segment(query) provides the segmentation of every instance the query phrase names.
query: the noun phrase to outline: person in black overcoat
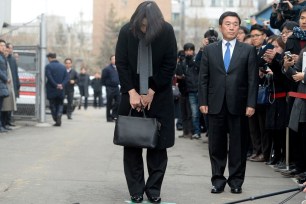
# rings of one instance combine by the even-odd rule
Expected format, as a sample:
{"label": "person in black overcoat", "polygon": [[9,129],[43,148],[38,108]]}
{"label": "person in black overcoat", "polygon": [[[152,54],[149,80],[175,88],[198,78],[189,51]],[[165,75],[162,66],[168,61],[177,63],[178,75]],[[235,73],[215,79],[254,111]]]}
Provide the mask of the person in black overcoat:
{"label": "person in black overcoat", "polygon": [[[174,144],[174,106],[172,88],[172,79],[176,65],[176,61],[177,45],[173,28],[169,23],[165,22],[162,14],[155,1],[145,1],[139,5],[128,23],[121,28],[116,47],[116,65],[119,75],[122,96],[119,108],[119,115],[128,115],[131,108],[136,110],[132,112],[140,111],[141,106],[145,107],[148,117],[155,117],[161,124],[160,136],[157,147],[153,149],[147,149],[147,162],[149,177],[145,183],[142,153],[142,148],[132,148],[124,147],[124,170],[132,202],[140,203],[143,199],[143,195],[145,192],[150,202],[157,203],[161,201],[160,195],[161,187],[167,164],[167,152],[166,148],[171,148]],[[146,93],[140,93],[139,79],[139,75],[137,71],[137,63],[143,63],[142,58],[138,59],[144,52],[138,51],[141,43],[146,43],[146,49],[151,48],[151,54],[146,57],[153,59],[146,62],[148,68],[152,64],[152,74],[148,79],[148,89]]]}
{"label": "person in black overcoat", "polygon": [[59,62],[56,58],[56,53],[49,53],[47,56],[48,60],[50,63],[46,65],[45,70],[45,74],[47,79],[46,84],[46,90],[47,98],[49,101],[52,117],[55,122],[54,126],[61,126],[61,120],[63,109],[64,92],[64,88],[67,83],[69,79],[69,76],[64,65]]}
{"label": "person in black overcoat", "polygon": [[90,84],[90,77],[86,72],[86,70],[83,66],[80,71],[79,77],[78,80],[78,84],[80,95],[79,109],[81,109],[82,103],[82,97],[84,96],[85,101],[84,102],[84,109],[86,110],[88,106],[88,97],[89,95],[88,88]]}

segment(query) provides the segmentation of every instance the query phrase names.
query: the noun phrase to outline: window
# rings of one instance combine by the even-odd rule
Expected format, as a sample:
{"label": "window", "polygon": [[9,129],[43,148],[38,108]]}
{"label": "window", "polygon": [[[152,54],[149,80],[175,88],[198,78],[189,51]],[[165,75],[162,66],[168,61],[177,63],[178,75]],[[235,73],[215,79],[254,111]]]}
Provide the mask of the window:
{"label": "window", "polygon": [[217,7],[221,6],[221,0],[212,0],[211,3],[212,8],[213,7]]}
{"label": "window", "polygon": [[194,7],[202,7],[203,5],[203,0],[191,0],[191,6]]}
{"label": "window", "polygon": [[233,0],[227,0],[226,2],[226,6],[233,7],[234,5]]}
{"label": "window", "polygon": [[240,6],[245,7],[252,7],[253,5],[253,1],[251,0],[240,0]]}

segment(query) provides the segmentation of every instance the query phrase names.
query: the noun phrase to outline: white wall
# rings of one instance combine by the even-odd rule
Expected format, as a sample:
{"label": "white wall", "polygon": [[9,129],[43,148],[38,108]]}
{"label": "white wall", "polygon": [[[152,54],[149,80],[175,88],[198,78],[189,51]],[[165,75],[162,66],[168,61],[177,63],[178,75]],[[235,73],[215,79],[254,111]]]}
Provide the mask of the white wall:
{"label": "white wall", "polygon": [[10,23],[11,23],[11,0],[0,0],[0,33],[2,29],[3,22]]}

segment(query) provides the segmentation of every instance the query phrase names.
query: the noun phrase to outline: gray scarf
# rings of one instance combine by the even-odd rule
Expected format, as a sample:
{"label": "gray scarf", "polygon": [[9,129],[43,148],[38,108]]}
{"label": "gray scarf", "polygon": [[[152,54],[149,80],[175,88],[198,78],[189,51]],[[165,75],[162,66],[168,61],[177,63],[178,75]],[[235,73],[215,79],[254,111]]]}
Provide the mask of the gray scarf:
{"label": "gray scarf", "polygon": [[137,69],[137,72],[140,76],[140,94],[147,94],[148,90],[148,78],[152,76],[153,74],[152,61],[152,57],[151,44],[147,45],[146,44],[144,38],[141,38],[139,42],[138,49]]}

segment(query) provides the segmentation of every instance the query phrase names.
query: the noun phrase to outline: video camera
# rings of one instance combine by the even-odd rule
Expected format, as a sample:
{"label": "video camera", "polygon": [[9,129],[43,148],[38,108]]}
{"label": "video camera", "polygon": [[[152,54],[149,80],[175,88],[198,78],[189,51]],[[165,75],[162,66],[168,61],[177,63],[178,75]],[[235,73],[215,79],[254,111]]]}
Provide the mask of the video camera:
{"label": "video camera", "polygon": [[[280,0],[278,4],[278,6],[277,12],[281,13],[282,17],[285,19],[291,20],[294,19],[295,15],[295,13],[289,9],[289,7],[288,3],[283,2],[286,0]],[[298,2],[298,0],[289,0],[289,1],[293,6],[297,4]],[[273,3],[274,8],[276,8],[277,6],[276,2],[274,5]]]}
{"label": "video camera", "polygon": [[210,27],[208,31],[206,33],[205,31],[204,38],[208,38],[209,44],[213,43],[218,41],[218,33],[213,29],[215,28]]}

